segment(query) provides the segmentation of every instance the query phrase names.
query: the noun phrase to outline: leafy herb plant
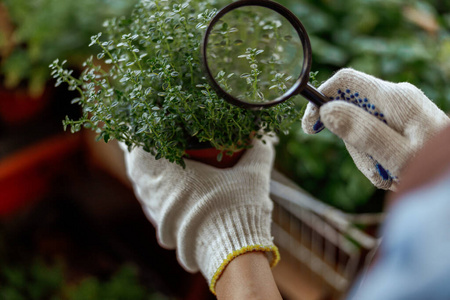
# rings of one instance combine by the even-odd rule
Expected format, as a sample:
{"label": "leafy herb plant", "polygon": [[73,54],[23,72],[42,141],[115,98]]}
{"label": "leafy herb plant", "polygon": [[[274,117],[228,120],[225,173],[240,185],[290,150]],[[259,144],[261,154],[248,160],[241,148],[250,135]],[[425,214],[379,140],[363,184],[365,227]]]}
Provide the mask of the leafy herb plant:
{"label": "leafy herb plant", "polygon": [[266,133],[287,131],[293,121],[299,120],[299,113],[292,100],[265,110],[247,110],[230,105],[218,96],[212,89],[203,75],[200,59],[200,46],[204,30],[216,11],[208,0],[194,0],[181,3],[175,1],[143,0],[135,6],[131,16],[111,19],[105,22],[105,34],[100,33],[92,37],[90,45],[98,48],[97,60],[91,57],[84,64],[85,68],[79,77],[74,77],[71,71],[64,68],[64,63],[57,60],[51,64],[52,73],[58,85],[64,82],[69,85],[69,89],[78,91],[80,96],[72,101],[81,106],[83,111],[82,117],[77,120],[66,119],[63,123],[65,127],[70,126],[72,132],[78,132],[82,127],[92,129],[98,133],[98,138],[107,142],[112,139],[124,142],[129,148],[141,146],[157,158],[164,158],[184,166],[185,150],[194,144],[205,143],[227,154],[249,147],[249,137],[262,138]]}

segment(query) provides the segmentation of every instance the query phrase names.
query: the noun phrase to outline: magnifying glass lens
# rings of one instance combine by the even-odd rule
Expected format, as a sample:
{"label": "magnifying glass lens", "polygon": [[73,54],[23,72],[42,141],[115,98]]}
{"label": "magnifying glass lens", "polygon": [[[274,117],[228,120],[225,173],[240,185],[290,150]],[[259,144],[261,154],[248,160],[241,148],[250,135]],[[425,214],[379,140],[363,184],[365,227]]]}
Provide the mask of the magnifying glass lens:
{"label": "magnifying glass lens", "polygon": [[206,62],[211,74],[216,82],[224,92],[244,103],[259,104],[273,102],[287,94],[297,81],[302,71],[304,60],[303,46],[299,34],[294,27],[284,16],[269,8],[258,6],[243,6],[232,10],[223,15],[213,26],[209,34],[206,46]]}

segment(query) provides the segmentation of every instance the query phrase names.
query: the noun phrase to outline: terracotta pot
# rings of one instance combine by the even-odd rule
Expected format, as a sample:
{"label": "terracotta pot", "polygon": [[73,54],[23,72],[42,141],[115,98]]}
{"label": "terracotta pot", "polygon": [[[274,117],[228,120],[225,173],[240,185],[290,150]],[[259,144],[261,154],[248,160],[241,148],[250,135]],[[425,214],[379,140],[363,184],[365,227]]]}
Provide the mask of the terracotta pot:
{"label": "terracotta pot", "polygon": [[9,156],[5,157],[0,160],[0,218],[8,216],[42,198],[46,195],[51,192],[53,183],[55,179],[66,174],[66,168],[73,161],[79,150],[81,145],[79,135],[64,134],[51,137],[30,146]]}
{"label": "terracotta pot", "polygon": [[192,149],[184,151],[188,154],[190,159],[201,162],[219,168],[229,168],[235,165],[239,160],[241,156],[245,153],[244,149],[234,153],[230,156],[224,153],[221,162],[217,161],[217,157],[220,152],[221,151],[214,148],[206,148],[202,149]]}

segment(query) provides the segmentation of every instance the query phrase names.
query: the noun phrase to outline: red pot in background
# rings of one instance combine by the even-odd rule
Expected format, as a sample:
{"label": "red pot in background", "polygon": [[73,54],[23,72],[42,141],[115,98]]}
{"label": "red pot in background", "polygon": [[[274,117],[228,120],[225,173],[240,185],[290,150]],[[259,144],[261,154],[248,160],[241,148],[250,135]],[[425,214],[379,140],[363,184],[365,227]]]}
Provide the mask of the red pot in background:
{"label": "red pot in background", "polygon": [[50,137],[6,157],[0,158],[0,218],[8,216],[42,198],[50,192],[55,179],[61,176],[66,176],[68,168],[73,168],[73,163],[81,145],[79,135],[63,134]]}
{"label": "red pot in background", "polygon": [[201,162],[219,168],[229,168],[234,166],[245,152],[244,149],[234,153],[230,156],[224,153],[221,161],[217,161],[217,157],[221,151],[214,148],[206,148],[202,149],[192,149],[184,151],[188,154],[190,159]]}
{"label": "red pot in background", "polygon": [[7,89],[1,86],[0,91],[0,120],[9,125],[16,125],[28,121],[44,110],[50,99],[50,91],[47,87],[42,94],[37,96],[31,96],[27,89],[18,88],[16,89]]}

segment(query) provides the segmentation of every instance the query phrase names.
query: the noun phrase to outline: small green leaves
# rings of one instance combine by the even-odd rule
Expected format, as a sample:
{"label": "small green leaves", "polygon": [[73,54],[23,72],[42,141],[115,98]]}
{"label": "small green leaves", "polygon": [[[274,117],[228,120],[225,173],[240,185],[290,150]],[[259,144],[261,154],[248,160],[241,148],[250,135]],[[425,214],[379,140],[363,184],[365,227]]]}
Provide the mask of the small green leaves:
{"label": "small green leaves", "polygon": [[[238,149],[249,147],[249,137],[254,131],[271,132],[278,132],[286,129],[291,122],[299,119],[292,104],[284,103],[273,108],[260,111],[247,110],[232,106],[220,98],[209,85],[203,73],[200,52],[201,41],[204,33],[204,29],[216,12],[208,1],[196,0],[180,4],[173,0],[162,1],[148,0],[139,3],[130,17],[107,21],[105,25],[105,36],[99,34],[92,37],[91,44],[99,45],[97,58],[107,64],[107,69],[95,65],[92,58],[83,63],[85,69],[77,79],[56,60],[52,65],[52,74],[56,79],[58,84],[67,83],[71,89],[76,89],[80,94],[72,103],[82,106],[83,116],[78,120],[64,119],[64,128],[76,132],[83,128],[95,131],[98,135],[98,139],[107,142],[113,139],[126,143],[129,147],[142,147],[154,155],[156,159],[167,159],[184,167],[183,154],[188,144],[195,142],[209,143],[211,147],[223,149],[217,157],[220,162],[225,155]],[[246,80],[256,80],[261,64],[255,59],[262,53],[262,49],[248,49],[243,56],[251,66],[248,73],[241,75]],[[224,80],[240,79],[237,74],[219,71],[219,76]],[[237,30],[231,26],[224,24],[221,28],[225,36]],[[255,97],[262,97],[260,93],[255,93]]]}
{"label": "small green leaves", "polygon": [[220,152],[217,156],[217,161],[220,162],[222,161],[223,157],[223,152]]}
{"label": "small green leaves", "polygon": [[93,45],[98,43],[98,39],[101,37],[102,33],[101,32],[99,33],[98,34],[91,37],[91,44],[90,42],[89,47],[91,47]]}

